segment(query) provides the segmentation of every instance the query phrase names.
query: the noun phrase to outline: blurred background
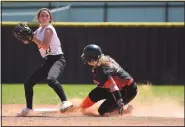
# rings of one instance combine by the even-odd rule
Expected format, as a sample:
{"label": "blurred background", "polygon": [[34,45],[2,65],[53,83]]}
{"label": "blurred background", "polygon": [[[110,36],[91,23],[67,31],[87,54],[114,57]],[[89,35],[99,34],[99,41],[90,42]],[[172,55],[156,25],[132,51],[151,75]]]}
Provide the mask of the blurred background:
{"label": "blurred background", "polygon": [[[105,54],[109,55],[115,59],[123,68],[131,74],[137,82],[143,82],[145,83],[150,82],[154,84],[185,84],[185,59],[184,55],[185,53],[184,46],[185,48],[184,26],[177,23],[184,23],[184,2],[2,2],[1,15],[2,13],[2,22],[21,22],[19,21],[29,22],[35,20],[35,15],[40,8],[49,8],[53,13],[54,21],[62,23],[58,26],[55,26],[62,44],[64,53],[67,63],[66,69],[62,78],[63,83],[72,84],[92,84],[91,72],[89,68],[81,64],[80,56],[84,47],[88,44],[96,44],[100,46]],[[43,63],[43,59],[41,57],[36,45],[32,43],[29,45],[24,45],[13,36],[11,32],[15,24],[13,25],[7,23],[7,25],[2,25],[2,47],[1,51],[2,55],[2,77],[1,81],[4,83],[23,83],[27,77],[30,74]],[[120,23],[133,22],[137,24],[145,22],[143,26],[128,26],[128,25],[90,26],[81,24],[81,26],[69,25],[66,26],[62,25],[63,22],[70,22],[77,23],[84,22],[88,23],[93,22],[118,22]],[[171,26],[165,25],[157,26],[156,23],[149,27],[147,23],[156,22],[161,23],[172,22],[177,24]],[[34,30],[39,26],[29,26]]]}
{"label": "blurred background", "polygon": [[[54,17],[54,21],[61,22],[61,21],[68,22],[183,22],[184,20],[184,2],[171,2],[165,1],[167,2],[2,2],[2,21],[30,21],[34,19],[34,14],[30,14],[25,12],[35,12],[39,10],[37,9],[43,8],[47,8],[51,9],[63,7],[70,5],[70,9],[58,10],[54,11],[53,15]],[[23,13],[20,16],[19,13]]]}

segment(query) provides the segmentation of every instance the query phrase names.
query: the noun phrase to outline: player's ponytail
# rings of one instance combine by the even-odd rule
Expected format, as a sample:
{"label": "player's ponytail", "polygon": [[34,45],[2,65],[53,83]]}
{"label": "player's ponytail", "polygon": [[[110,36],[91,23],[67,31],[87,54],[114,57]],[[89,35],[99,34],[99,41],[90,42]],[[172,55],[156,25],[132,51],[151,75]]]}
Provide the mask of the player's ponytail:
{"label": "player's ponytail", "polygon": [[110,57],[106,55],[102,54],[100,58],[99,59],[98,64],[101,65],[108,65],[110,61]]}

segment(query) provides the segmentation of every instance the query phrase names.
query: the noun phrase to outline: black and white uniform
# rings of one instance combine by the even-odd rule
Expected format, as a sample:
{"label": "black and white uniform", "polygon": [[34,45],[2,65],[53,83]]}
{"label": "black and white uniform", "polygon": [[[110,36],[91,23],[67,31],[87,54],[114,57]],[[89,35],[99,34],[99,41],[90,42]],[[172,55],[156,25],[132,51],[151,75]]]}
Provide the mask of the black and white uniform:
{"label": "black and white uniform", "polygon": [[41,39],[41,43],[43,41],[44,37],[44,32],[46,28],[50,28],[53,32],[53,36],[52,36],[49,48],[46,50],[40,47],[39,48],[40,53],[43,58],[47,57],[49,55],[58,55],[63,54],[61,46],[61,43],[57,35],[55,28],[50,24],[49,25],[42,30],[42,29],[41,27],[36,30],[37,36],[40,41]]}
{"label": "black and white uniform", "polygon": [[57,35],[55,28],[50,24],[47,25],[42,31],[41,27],[40,27],[35,31],[39,40],[42,42],[44,38],[44,32],[46,28],[50,28],[53,32],[53,36],[52,36],[50,44],[48,49],[46,50],[40,47],[39,48],[40,53],[41,55],[45,60],[45,62],[34,72],[30,75],[24,84],[25,89],[25,93],[27,105],[27,109],[28,108],[32,109],[33,91],[33,86],[43,80],[46,79],[49,86],[54,89],[54,90],[57,94],[62,102],[67,100],[65,94],[61,85],[59,82],[59,78],[63,72],[66,66],[66,62],[62,52],[61,43]]}

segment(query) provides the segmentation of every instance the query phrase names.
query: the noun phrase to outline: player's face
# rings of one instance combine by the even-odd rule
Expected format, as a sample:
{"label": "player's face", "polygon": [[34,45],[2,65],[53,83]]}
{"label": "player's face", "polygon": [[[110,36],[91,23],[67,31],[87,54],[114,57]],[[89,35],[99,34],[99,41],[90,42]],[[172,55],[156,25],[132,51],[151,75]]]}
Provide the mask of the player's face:
{"label": "player's face", "polygon": [[87,63],[91,66],[96,66],[98,62],[96,61],[88,61]]}
{"label": "player's face", "polygon": [[43,25],[48,24],[50,22],[51,18],[48,11],[44,10],[42,10],[39,16],[39,22]]}

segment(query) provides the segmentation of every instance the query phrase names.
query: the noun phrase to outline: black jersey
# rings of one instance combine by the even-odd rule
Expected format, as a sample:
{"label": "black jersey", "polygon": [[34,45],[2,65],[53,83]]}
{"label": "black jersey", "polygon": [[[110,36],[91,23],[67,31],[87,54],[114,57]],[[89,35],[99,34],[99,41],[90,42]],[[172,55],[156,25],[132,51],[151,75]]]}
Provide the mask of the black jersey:
{"label": "black jersey", "polygon": [[[108,79],[109,76],[111,75],[114,79],[115,80],[119,82],[117,85],[122,84],[124,83],[122,82],[127,82],[131,80],[132,78],[118,63],[110,57],[109,58],[109,64],[105,65],[103,64],[99,66],[94,68],[92,72],[93,78],[94,83],[100,87],[104,87],[105,83]],[[118,81],[119,80],[121,81]]]}

